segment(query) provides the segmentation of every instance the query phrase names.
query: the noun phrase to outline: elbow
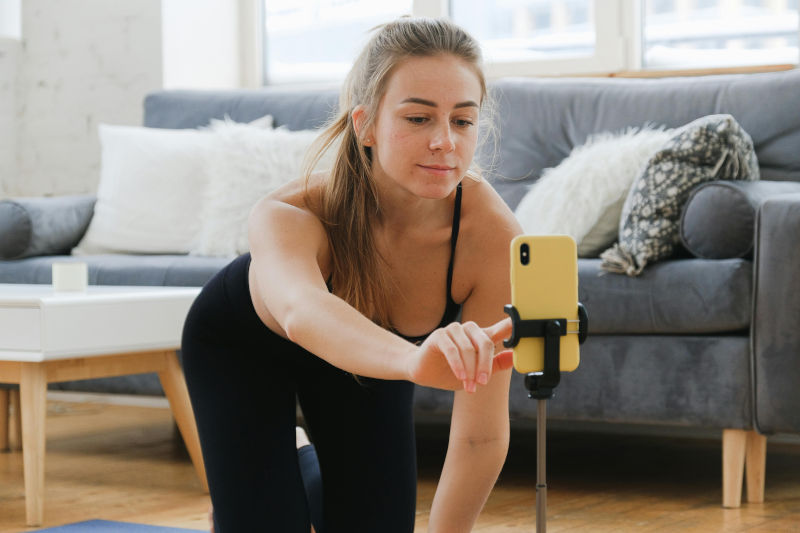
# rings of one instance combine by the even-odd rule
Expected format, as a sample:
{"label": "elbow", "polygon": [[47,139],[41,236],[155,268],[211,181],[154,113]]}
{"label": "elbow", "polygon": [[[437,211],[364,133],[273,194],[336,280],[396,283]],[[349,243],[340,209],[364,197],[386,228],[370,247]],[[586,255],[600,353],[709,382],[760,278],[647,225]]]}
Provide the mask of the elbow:
{"label": "elbow", "polygon": [[471,436],[466,436],[458,441],[461,448],[471,455],[478,455],[487,461],[501,465],[505,462],[508,453],[510,440],[508,432],[498,432],[495,434],[487,434]]}
{"label": "elbow", "polygon": [[328,293],[312,288],[297,291],[283,298],[279,307],[273,315],[289,340],[294,343],[303,346],[310,336],[318,336],[321,318],[325,313],[327,307],[323,301]]}
{"label": "elbow", "polygon": [[507,435],[503,438],[499,438],[494,441],[490,444],[490,451],[488,452],[497,462],[501,466],[505,463],[509,449],[510,440]]}
{"label": "elbow", "polygon": [[510,440],[510,422],[507,417],[499,418],[499,417],[487,422],[478,427],[472,428],[472,431],[468,430],[464,431],[460,437],[461,442],[470,448],[501,450],[505,454],[509,448]]}
{"label": "elbow", "polygon": [[507,459],[509,447],[509,443],[508,439],[497,438],[492,440],[483,439],[467,444],[468,448],[467,452],[473,459],[473,464],[482,464],[486,471],[499,475],[500,472]]}
{"label": "elbow", "polygon": [[464,443],[471,449],[485,449],[489,448],[494,449],[501,450],[505,453],[509,446],[509,440],[507,435],[499,435],[495,436],[485,436],[474,438],[467,438]]}
{"label": "elbow", "polygon": [[306,328],[304,326],[304,313],[299,309],[297,305],[289,304],[283,311],[281,318],[277,320],[285,333],[288,340],[296,344],[300,344],[303,337],[303,332]]}
{"label": "elbow", "polygon": [[491,445],[488,454],[494,459],[496,467],[500,470],[505,463],[508,455],[510,441],[508,437],[498,439]]}

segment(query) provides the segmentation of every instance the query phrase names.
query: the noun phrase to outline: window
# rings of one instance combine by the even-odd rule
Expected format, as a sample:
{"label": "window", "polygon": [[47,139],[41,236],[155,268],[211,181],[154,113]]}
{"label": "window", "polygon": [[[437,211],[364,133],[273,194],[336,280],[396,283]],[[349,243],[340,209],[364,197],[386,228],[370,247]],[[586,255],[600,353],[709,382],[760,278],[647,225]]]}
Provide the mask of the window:
{"label": "window", "polygon": [[606,73],[647,69],[667,70],[798,63],[798,0],[250,0],[262,4],[264,37],[263,66],[265,83],[341,82],[372,27],[406,14],[447,14],[481,41],[486,59],[488,77]]}
{"label": "window", "polygon": [[21,0],[0,0],[0,38],[7,38],[21,40]]}
{"label": "window", "polygon": [[587,57],[593,54],[595,46],[593,0],[540,0],[524,2],[510,2],[506,0],[451,0],[451,18],[481,41],[488,62],[518,61],[581,56]]}
{"label": "window", "polygon": [[451,18],[481,41],[487,65],[487,74],[491,77],[522,75],[563,74],[579,72],[585,73],[618,70],[623,62],[623,48],[618,38],[621,28],[614,1],[604,0],[449,0]]}
{"label": "window", "polygon": [[353,59],[367,38],[369,30],[375,26],[411,12],[411,1],[339,0],[265,0],[263,9],[264,15],[264,77],[266,84],[321,82],[342,80],[349,69]]}
{"label": "window", "polygon": [[649,8],[651,13],[661,13],[673,11],[675,8],[675,0],[650,0]]}
{"label": "window", "polygon": [[697,0],[693,2],[674,2],[670,9],[666,9],[663,1],[645,0],[645,6],[642,67],[655,69],[702,68],[793,63],[798,63],[798,10],[784,2],[757,0]]}

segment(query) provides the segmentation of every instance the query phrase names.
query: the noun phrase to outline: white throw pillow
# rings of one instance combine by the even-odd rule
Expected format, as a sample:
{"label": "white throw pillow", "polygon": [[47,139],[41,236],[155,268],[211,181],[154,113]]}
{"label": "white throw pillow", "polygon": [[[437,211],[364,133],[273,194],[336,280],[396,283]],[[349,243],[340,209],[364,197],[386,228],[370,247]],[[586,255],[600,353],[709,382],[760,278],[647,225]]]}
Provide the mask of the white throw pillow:
{"label": "white throw pillow", "polygon": [[642,170],[649,159],[665,144],[672,134],[671,130],[644,128],[634,128],[615,135],[607,132],[590,136],[584,144],[573,149],[569,156],[556,167],[545,169],[539,179],[524,196],[517,208],[515,213],[525,232],[531,234],[564,234],[572,236],[578,244],[578,255],[582,257],[595,257],[617,239],[621,212],[625,199],[634,179]]}
{"label": "white throw pillow", "polygon": [[213,134],[207,131],[189,129],[176,130],[100,124],[99,131],[101,150],[101,169],[94,214],[85,236],[73,251],[74,255],[101,253],[188,253],[196,242],[200,228],[200,213],[205,182],[205,155],[212,144]]}
{"label": "white throw pillow", "polygon": [[[293,131],[282,128],[268,130],[234,122],[216,120],[211,122],[211,130],[214,135],[214,146],[208,151],[205,161],[209,179],[202,208],[202,225],[198,245],[191,250],[192,254],[210,256],[234,256],[249,251],[247,220],[250,212],[257,201],[280,186],[300,176],[308,149],[320,132],[311,130]],[[333,150],[328,151],[316,169],[329,168],[332,164]]]}

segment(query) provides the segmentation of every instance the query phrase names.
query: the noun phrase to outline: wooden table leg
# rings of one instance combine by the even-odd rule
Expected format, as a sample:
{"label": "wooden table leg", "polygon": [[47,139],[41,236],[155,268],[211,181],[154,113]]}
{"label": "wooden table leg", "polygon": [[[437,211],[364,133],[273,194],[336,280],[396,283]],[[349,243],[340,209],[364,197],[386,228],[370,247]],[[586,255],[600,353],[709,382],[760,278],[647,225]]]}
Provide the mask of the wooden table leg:
{"label": "wooden table leg", "polygon": [[165,353],[164,369],[158,374],[173,414],[199,478],[203,489],[208,493],[208,484],[195,420],[186,385],[184,376],[175,352],[170,351]]}
{"label": "wooden table leg", "polygon": [[9,451],[9,401],[10,393],[9,389],[4,388],[0,388],[0,452]]}
{"label": "wooden table leg", "polygon": [[19,389],[11,389],[9,395],[9,403],[14,414],[14,416],[9,430],[10,432],[9,444],[12,451],[18,451],[22,449],[22,435],[21,422],[20,393]]}
{"label": "wooden table leg", "polygon": [[47,387],[46,370],[45,365],[38,363],[23,363],[21,370],[20,395],[19,405],[22,417],[22,435],[26,512],[26,525],[31,526],[40,526],[43,520],[44,498],[45,450],[46,396]]}

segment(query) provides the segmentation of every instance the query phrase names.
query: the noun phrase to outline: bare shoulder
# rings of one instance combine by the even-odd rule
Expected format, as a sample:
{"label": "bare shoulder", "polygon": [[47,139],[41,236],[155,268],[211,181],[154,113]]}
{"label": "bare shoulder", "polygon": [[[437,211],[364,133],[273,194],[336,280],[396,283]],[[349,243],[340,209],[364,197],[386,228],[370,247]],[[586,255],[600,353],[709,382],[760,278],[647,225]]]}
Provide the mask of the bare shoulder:
{"label": "bare shoulder", "polygon": [[292,205],[298,208],[318,212],[327,175],[323,173],[315,173],[310,176],[307,182],[304,178],[298,178],[286,183],[269,194],[259,201],[264,202],[274,201]]}
{"label": "bare shoulder", "polygon": [[522,231],[513,213],[489,182],[467,179],[462,181],[462,208],[453,289],[453,295],[456,300],[463,303],[462,319],[472,321],[487,326],[503,318],[502,308],[510,299],[510,241]]}
{"label": "bare shoulder", "polygon": [[522,232],[522,228],[510,208],[487,180],[479,180],[465,179],[462,183],[462,215],[461,219],[464,237],[473,245],[481,249],[487,250],[506,249],[512,238]]}
{"label": "bare shoulder", "polygon": [[289,182],[258,201],[251,210],[248,221],[248,229],[251,251],[256,252],[263,243],[284,236],[291,238],[302,236],[305,241],[321,246],[326,240],[324,227],[318,216],[321,193],[324,182],[324,175],[313,175],[307,185],[304,179],[297,179]]}
{"label": "bare shoulder", "polygon": [[506,298],[510,257],[509,250],[510,242],[517,235],[521,234],[522,230],[513,213],[489,182],[466,179],[462,183],[462,206],[456,262],[456,272],[461,274],[454,277],[454,297],[462,296],[465,303],[469,303],[469,315],[481,323],[490,323],[498,318],[492,314],[490,318],[483,317],[484,307],[497,307],[486,302],[498,296],[503,302]]}

